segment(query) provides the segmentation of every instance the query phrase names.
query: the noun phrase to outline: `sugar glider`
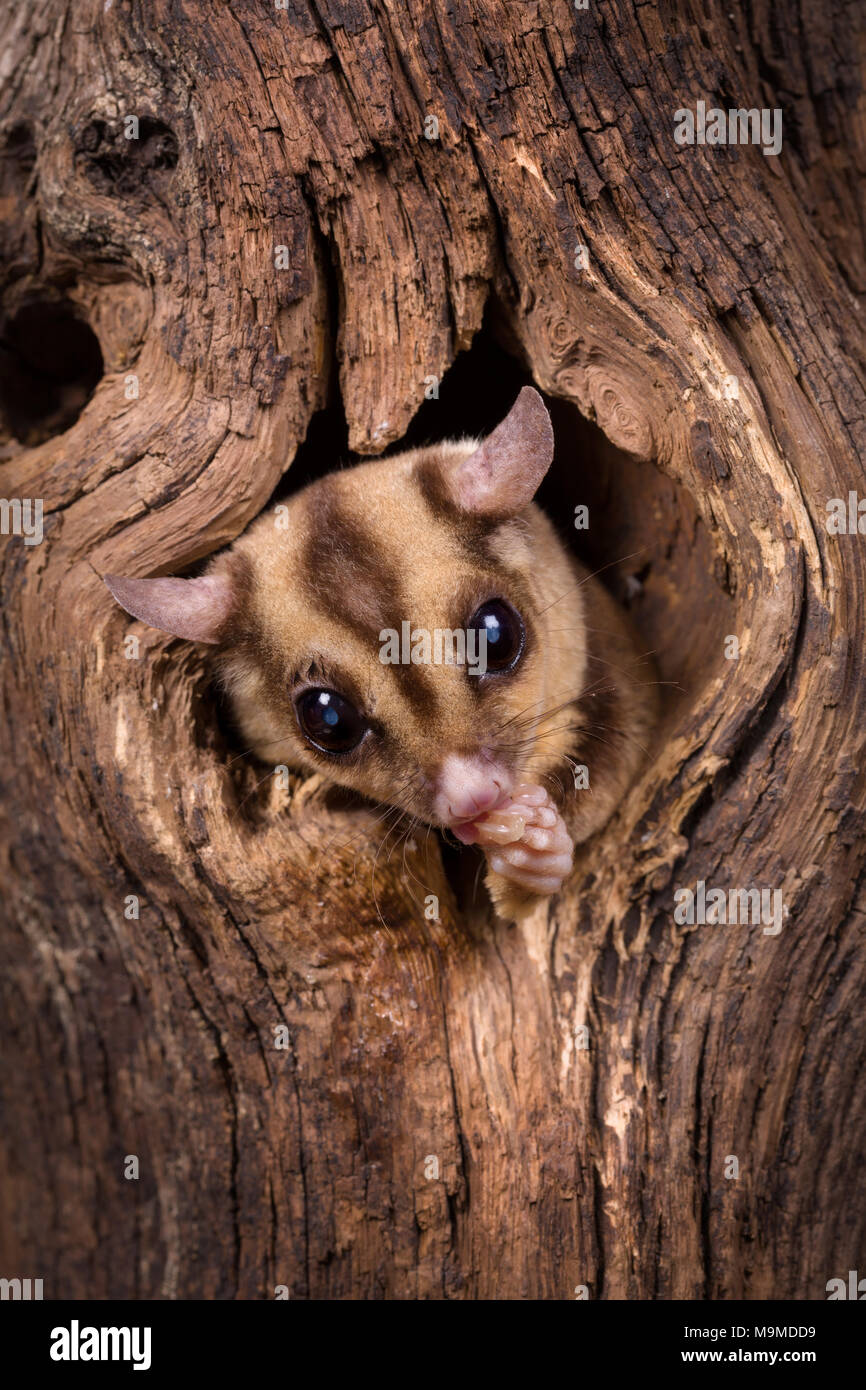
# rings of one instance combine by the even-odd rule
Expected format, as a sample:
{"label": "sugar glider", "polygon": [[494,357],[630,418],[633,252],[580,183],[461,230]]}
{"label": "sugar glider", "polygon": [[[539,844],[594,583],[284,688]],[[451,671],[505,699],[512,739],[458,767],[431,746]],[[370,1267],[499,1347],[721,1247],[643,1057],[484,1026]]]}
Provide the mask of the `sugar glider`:
{"label": "sugar glider", "polygon": [[[571,867],[574,846],[602,827],[639,769],[653,721],[655,688],[627,619],[601,584],[570,554],[533,498],[552,461],[554,442],[550,417],[539,393],[524,387],[507,416],[486,439],[447,441],[332,473],[295,494],[279,527],[272,512],[263,515],[198,578],[104,578],[126,612],[180,638],[213,645],[241,734],[261,759],[321,775],[484,849],[489,894],[501,918],[514,919],[560,888]],[[386,633],[405,631],[475,635],[487,656],[473,671],[466,660],[425,660],[425,643],[405,662],[382,659]]]}

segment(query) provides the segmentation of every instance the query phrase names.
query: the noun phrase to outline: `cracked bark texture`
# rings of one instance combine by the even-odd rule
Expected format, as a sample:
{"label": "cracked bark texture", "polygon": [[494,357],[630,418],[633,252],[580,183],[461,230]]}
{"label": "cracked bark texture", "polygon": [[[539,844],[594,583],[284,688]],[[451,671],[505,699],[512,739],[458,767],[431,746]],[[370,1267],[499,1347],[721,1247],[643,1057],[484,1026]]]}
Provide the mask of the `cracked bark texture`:
{"label": "cracked bark texture", "polygon": [[[864,486],[864,125],[862,8],[848,4],[666,4],[394,0],[244,1],[203,11],[189,0],[49,2],[3,12],[0,119],[4,323],[29,303],[65,302],[99,339],[105,373],[73,424],[5,439],[0,493],[45,499],[44,543],[2,538],[2,1007],[1,1274],[44,1277],[46,1297],[270,1298],[281,1284],[296,1298],[570,1298],[579,1284],[600,1298],[824,1298],[826,1280],[866,1264],[864,1022],[864,538],[826,533],[826,500]],[[425,392],[479,333],[486,304],[535,383],[601,426],[610,481],[605,524],[649,555],[641,611],[671,690],[649,769],[604,834],[580,852],[568,890],[518,928],[460,907],[438,861],[384,856],[372,813],[335,806],[313,785],[250,792],[257,774],[226,747],[199,652],[125,620],[98,575],[178,573],[236,536],[270,498],[331,388],[339,387],[353,451],[372,455],[402,438]],[[672,891],[702,879],[722,887],[781,886],[789,915],[776,939],[753,927],[676,927]],[[696,104],[783,109],[784,151],[675,145],[674,112]],[[569,494],[581,502],[597,461],[575,452]],[[427,922],[414,873],[441,896],[441,921]],[[123,1179],[128,1154],[140,1159],[139,1181]]]}

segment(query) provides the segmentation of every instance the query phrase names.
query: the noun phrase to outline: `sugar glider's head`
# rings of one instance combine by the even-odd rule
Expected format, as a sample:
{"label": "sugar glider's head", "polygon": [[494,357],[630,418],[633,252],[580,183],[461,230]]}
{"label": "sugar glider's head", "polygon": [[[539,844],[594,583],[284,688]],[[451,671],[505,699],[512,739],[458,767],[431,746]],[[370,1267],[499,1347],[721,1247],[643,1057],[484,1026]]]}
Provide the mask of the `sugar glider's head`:
{"label": "sugar glider's head", "polygon": [[518,780],[536,781],[567,747],[561,703],[581,685],[586,661],[581,593],[567,555],[546,518],[530,501],[553,459],[553,433],[548,413],[538,392],[524,387],[510,413],[485,441],[446,442],[331,474],[296,494],[282,511],[265,514],[198,579],[105,577],[114,597],[132,615],[180,637],[216,644],[219,662],[245,742],[263,761],[316,771],[370,798],[401,807],[430,824],[454,827],[501,803]]}

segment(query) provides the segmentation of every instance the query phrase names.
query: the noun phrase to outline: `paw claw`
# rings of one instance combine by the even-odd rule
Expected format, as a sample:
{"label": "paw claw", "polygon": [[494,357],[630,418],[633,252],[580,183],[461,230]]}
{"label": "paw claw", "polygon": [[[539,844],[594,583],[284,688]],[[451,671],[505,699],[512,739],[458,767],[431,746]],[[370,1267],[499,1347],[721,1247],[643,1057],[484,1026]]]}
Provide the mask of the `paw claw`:
{"label": "paw claw", "polygon": [[473,826],[476,842],[485,846],[490,869],[508,882],[529,893],[546,896],[558,890],[571,868],[573,843],[556,806],[546,789],[530,784],[519,784],[505,806],[478,819]]}

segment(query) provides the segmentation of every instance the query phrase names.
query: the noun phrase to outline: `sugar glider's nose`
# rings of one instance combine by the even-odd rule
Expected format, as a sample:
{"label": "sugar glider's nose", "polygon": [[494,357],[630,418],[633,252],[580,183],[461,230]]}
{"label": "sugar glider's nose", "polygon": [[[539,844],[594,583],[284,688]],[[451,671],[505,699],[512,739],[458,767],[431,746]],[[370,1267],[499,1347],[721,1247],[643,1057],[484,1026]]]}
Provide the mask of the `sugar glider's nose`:
{"label": "sugar glider's nose", "polygon": [[469,755],[449,754],[443,760],[433,777],[433,810],[438,823],[450,825],[469,821],[498,805],[511,790],[512,780],[507,770],[477,754]]}

